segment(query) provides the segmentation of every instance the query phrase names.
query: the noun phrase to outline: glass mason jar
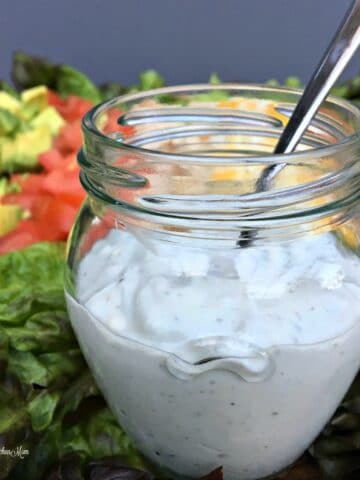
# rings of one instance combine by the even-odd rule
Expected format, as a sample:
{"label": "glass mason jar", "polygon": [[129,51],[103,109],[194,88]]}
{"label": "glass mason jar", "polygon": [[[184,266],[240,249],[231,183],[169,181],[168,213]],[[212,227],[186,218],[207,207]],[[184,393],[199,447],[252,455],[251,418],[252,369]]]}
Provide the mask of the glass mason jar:
{"label": "glass mason jar", "polygon": [[[77,218],[68,247],[66,294],[71,321],[85,356],[99,386],[117,419],[145,456],[162,467],[180,475],[197,478],[222,465],[226,480],[246,480],[263,478],[285,469],[306,450],[328,421],[356,375],[360,365],[360,286],[359,267],[360,215],[360,112],[348,102],[333,98],[325,102],[294,154],[271,155],[277,140],[300,95],[299,91],[246,85],[192,85],[131,94],[103,103],[88,113],[83,121],[84,145],[80,153],[81,181],[89,196]],[[255,191],[257,179],[266,166],[286,163],[267,192]]]}

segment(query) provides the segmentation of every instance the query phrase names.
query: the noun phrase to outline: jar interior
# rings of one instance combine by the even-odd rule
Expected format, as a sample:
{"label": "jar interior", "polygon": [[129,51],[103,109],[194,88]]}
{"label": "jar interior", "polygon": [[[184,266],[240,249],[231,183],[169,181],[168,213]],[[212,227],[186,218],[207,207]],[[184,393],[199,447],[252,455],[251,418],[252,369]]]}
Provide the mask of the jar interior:
{"label": "jar interior", "polygon": [[[124,156],[103,155],[100,161],[144,177],[145,190],[147,198],[154,194],[159,208],[167,203],[161,201],[161,195],[241,195],[253,193],[255,184],[264,167],[285,160],[271,155],[280,135],[300,96],[299,91],[270,89],[258,87],[199,86],[190,90],[185,87],[172,88],[122,97],[106,104],[96,110],[93,116],[95,128],[108,139],[114,140],[119,148],[124,148]],[[297,148],[298,153],[307,152],[306,156],[289,156],[285,159],[288,165],[277,177],[273,189],[295,186],[318,180],[326,175],[346,166],[349,159],[335,158],[334,152],[326,154],[324,147],[339,144],[360,129],[360,116],[341,101],[332,99],[324,103]]]}
{"label": "jar interior", "polygon": [[[174,87],[124,96],[101,105],[87,116],[84,123],[84,148],[78,159],[82,168],[82,181],[91,196],[115,208],[126,209],[125,216],[141,218],[143,228],[154,229],[154,222],[163,230],[188,231],[187,219],[211,222],[232,221],[231,229],[239,231],[238,223],[252,222],[251,228],[258,228],[257,223],[267,220],[283,221],[291,217],[298,223],[297,216],[314,216],[320,220],[334,210],[336,218],[330,219],[329,224],[341,221],[337,213],[345,208],[341,202],[351,202],[358,189],[359,162],[356,146],[356,136],[360,129],[360,115],[356,108],[341,100],[331,98],[324,103],[294,153],[286,155],[272,155],[276,143],[301,94],[299,91],[264,87],[231,85]],[[265,167],[286,162],[286,167],[276,177],[269,192],[256,192],[256,183]],[[146,225],[145,217],[153,216],[151,222]]]}

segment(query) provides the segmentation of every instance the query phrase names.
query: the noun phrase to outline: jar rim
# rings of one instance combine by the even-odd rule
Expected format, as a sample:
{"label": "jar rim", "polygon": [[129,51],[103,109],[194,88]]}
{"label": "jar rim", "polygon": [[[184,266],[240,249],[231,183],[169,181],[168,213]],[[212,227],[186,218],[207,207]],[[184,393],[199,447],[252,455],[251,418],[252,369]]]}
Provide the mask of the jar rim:
{"label": "jar rim", "polygon": [[[84,132],[95,136],[105,144],[112,148],[118,149],[128,153],[147,155],[152,158],[172,160],[177,162],[196,159],[198,163],[207,163],[215,158],[202,155],[184,154],[150,149],[120,141],[105,134],[96,126],[96,117],[120,103],[142,101],[154,96],[196,91],[232,90],[236,91],[258,92],[290,94],[296,94],[300,97],[302,93],[302,89],[268,86],[259,84],[241,83],[222,83],[220,84],[193,84],[170,86],[122,95],[98,104],[86,113],[82,121],[82,127]],[[342,149],[350,148],[360,141],[360,109],[349,101],[330,95],[324,102],[335,106],[339,106],[351,113],[359,123],[358,128],[351,134],[336,142],[306,150],[292,152],[284,154],[275,154],[253,155],[248,157],[240,156],[232,156],[225,159],[230,163],[234,163],[238,161],[244,162],[245,159],[255,163],[292,163],[298,159],[310,156],[314,158],[319,157],[334,155]]]}
{"label": "jar rim", "polygon": [[[349,102],[333,97],[323,103],[323,108],[313,125],[313,129],[303,145],[320,145],[322,140],[324,146],[302,150],[282,155],[256,151],[254,155],[239,156],[237,149],[231,157],[225,154],[205,156],[204,152],[187,155],[165,151],[154,151],[134,145],[141,136],[136,133],[127,142],[125,138],[116,139],[101,130],[106,123],[108,113],[121,116],[123,111],[134,113],[133,105],[155,96],[155,110],[159,102],[158,95],[177,94],[180,100],[190,98],[190,103],[198,93],[224,90],[233,99],[260,99],[268,100],[288,117],[302,90],[259,85],[229,84],[198,84],[168,87],[120,96],[94,107],[83,119],[84,146],[77,157],[81,168],[80,180],[95,208],[112,208],[118,225],[127,224],[168,235],[204,238],[212,231],[221,231],[225,243],[233,244],[239,231],[245,228],[263,232],[263,237],[284,235],[282,232],[295,231],[303,223],[302,231],[329,228],[346,220],[359,200],[359,180],[360,110]],[[258,174],[257,168],[284,162],[302,172],[310,167],[314,175],[304,177],[301,183],[281,183],[270,190],[259,192],[253,190],[253,180]],[[245,191],[237,190],[237,185],[233,185],[231,190],[222,190],[222,183],[212,180],[212,175],[219,167],[228,168],[250,166],[252,175],[244,182]],[[280,134],[282,122],[278,122],[276,128],[263,126],[248,132],[276,132],[276,137]],[[172,170],[168,167],[175,167],[177,174],[172,177],[172,182],[160,182]],[[192,181],[201,177],[199,167],[206,177],[212,181],[206,183]],[[154,114],[154,122],[167,123]],[[251,111],[251,105],[237,112]],[[200,130],[203,124],[200,119],[197,124]],[[333,156],[340,160],[334,165]],[[220,99],[214,99],[213,103],[217,105]],[[179,191],[180,178],[184,180]],[[270,114],[262,117],[274,117]],[[221,103],[219,110],[224,108]]]}

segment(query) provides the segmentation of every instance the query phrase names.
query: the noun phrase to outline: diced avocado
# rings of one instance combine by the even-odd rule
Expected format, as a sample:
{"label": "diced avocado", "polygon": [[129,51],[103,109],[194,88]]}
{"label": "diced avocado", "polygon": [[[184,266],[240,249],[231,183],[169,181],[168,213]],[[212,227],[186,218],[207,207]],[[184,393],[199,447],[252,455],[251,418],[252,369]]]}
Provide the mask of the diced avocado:
{"label": "diced avocado", "polygon": [[0,83],[0,91],[4,91],[11,95],[11,96],[15,98],[19,98],[19,94],[18,93],[7,81],[3,80],[1,80]]}
{"label": "diced avocado", "polygon": [[0,171],[12,172],[12,171],[16,170],[12,168],[11,163],[16,157],[16,148],[15,143],[13,140],[6,138],[2,138],[0,142]]}
{"label": "diced avocado", "polygon": [[12,113],[15,113],[19,111],[21,107],[21,105],[20,101],[8,93],[4,91],[0,91],[0,107],[9,111]]}
{"label": "diced avocado", "polygon": [[50,149],[52,142],[52,137],[51,132],[49,126],[45,125],[41,125],[31,130],[18,134],[16,138],[17,150],[21,153],[27,154],[31,156],[36,156],[41,153]]}
{"label": "diced avocado", "polygon": [[18,116],[23,120],[27,122],[31,120],[39,114],[39,109],[37,105],[29,104],[22,104],[20,109],[17,113]]}
{"label": "diced avocado", "polygon": [[4,195],[11,193],[21,192],[20,191],[20,187],[18,183],[14,181],[11,181],[7,178],[3,176],[3,177],[0,178],[0,198]]}
{"label": "diced avocado", "polygon": [[0,204],[0,236],[6,234],[15,229],[21,219],[22,215],[22,208],[18,205],[4,205]]}
{"label": "diced avocado", "polygon": [[44,126],[48,126],[52,135],[54,136],[57,134],[61,127],[65,125],[65,121],[53,106],[48,106],[38,115],[31,121],[31,126],[35,127]]}
{"label": "diced avocado", "polygon": [[2,136],[11,135],[18,127],[20,122],[16,115],[15,115],[8,110],[0,107],[0,135]]}
{"label": "diced avocado", "polygon": [[19,133],[16,136],[13,140],[4,137],[0,143],[0,170],[11,172],[36,167],[38,164],[38,155],[50,149],[52,142],[52,137],[51,132],[48,126],[42,125],[34,129]]}
{"label": "diced avocado", "polygon": [[42,110],[48,106],[48,91],[47,87],[42,85],[43,86],[38,86],[28,89],[24,90],[21,94],[21,101],[26,104],[33,105],[37,106],[39,110]]}

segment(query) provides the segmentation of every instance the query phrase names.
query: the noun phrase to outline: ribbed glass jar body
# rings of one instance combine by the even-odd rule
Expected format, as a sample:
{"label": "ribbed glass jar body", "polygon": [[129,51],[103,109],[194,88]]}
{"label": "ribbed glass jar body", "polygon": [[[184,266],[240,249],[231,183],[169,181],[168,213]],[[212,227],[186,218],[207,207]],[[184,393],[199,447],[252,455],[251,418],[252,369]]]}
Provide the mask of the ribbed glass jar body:
{"label": "ribbed glass jar body", "polygon": [[[295,461],[313,441],[334,412],[360,367],[360,282],[359,273],[360,209],[359,205],[360,169],[360,113],[348,103],[332,99],[324,104],[295,154],[271,156],[277,139],[300,94],[296,91],[252,86],[220,85],[177,87],[121,97],[95,108],[84,120],[84,146],[79,155],[82,182],[88,194],[69,241],[66,294],[71,321],[96,381],[122,426],[150,460],[175,473],[197,478],[222,464],[226,480],[255,480],[279,472]],[[280,162],[287,164],[267,192],[255,192],[256,182],[264,168]]]}

